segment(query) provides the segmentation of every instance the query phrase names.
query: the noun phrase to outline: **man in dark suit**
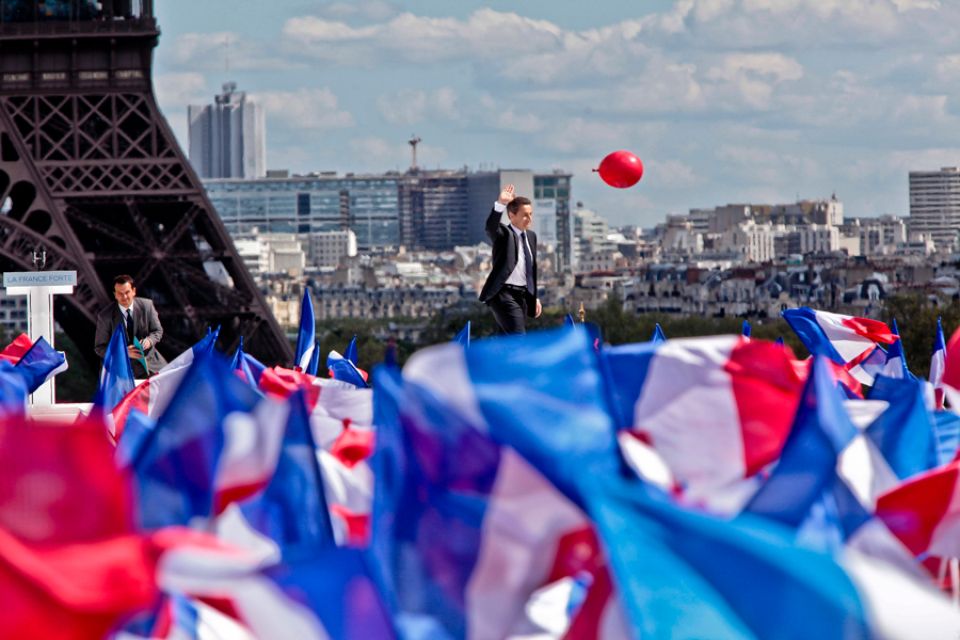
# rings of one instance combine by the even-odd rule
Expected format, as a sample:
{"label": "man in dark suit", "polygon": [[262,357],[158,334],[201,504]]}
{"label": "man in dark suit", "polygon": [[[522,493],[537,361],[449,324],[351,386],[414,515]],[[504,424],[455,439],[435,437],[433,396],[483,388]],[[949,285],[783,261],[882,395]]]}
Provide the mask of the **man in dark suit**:
{"label": "man in dark suit", "polygon": [[[111,304],[100,311],[97,316],[95,339],[95,351],[103,360],[108,345],[116,326],[122,323],[126,329],[127,349],[136,379],[145,378],[157,372],[166,362],[155,348],[162,338],[163,332],[155,306],[150,299],[137,297],[133,279],[128,274],[115,277],[113,291],[116,304]],[[134,345],[134,336],[139,340],[143,348],[143,352]],[[144,369],[141,359],[146,361],[147,370]]]}
{"label": "man in dark suit", "polygon": [[[525,197],[515,197],[515,190],[512,184],[503,189],[487,220],[485,230],[493,245],[492,269],[481,291],[480,300],[491,308],[501,332],[505,334],[525,334],[526,317],[539,317],[543,309],[537,295],[536,234],[529,229],[532,224],[533,209],[531,201]],[[502,213],[507,212],[509,224],[502,224]]]}

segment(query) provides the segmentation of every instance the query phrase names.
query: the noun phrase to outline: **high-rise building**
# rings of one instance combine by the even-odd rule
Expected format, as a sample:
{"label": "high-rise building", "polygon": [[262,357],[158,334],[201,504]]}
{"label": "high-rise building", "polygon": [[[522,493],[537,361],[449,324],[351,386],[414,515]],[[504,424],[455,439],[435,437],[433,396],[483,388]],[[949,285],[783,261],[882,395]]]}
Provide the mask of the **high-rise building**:
{"label": "high-rise building", "polygon": [[206,179],[231,178],[260,178],[266,174],[265,111],[248,97],[244,91],[237,91],[236,83],[229,82],[224,84],[222,94],[215,96],[214,104],[188,106],[189,131],[188,135],[189,159],[200,177]]}
{"label": "high-rise building", "polygon": [[939,250],[951,250],[956,247],[958,230],[960,232],[960,167],[945,167],[937,171],[918,171],[909,173],[909,185],[910,215],[908,224],[911,235],[920,232],[933,240]]}
{"label": "high-rise building", "polygon": [[469,216],[468,178],[466,172],[441,171],[417,172],[408,173],[400,183],[400,209],[401,237],[405,246],[430,250],[446,250],[458,245],[467,244]]}
{"label": "high-rise building", "polygon": [[583,256],[593,253],[601,253],[613,250],[615,246],[608,238],[609,226],[605,218],[591,210],[579,208],[574,212],[573,246],[572,261],[574,270],[578,270]]}
{"label": "high-rise building", "polygon": [[568,272],[572,269],[573,246],[573,226],[572,213],[570,205],[570,188],[572,175],[555,169],[551,174],[534,174],[534,197],[536,202],[553,201],[552,213],[555,221],[556,255],[556,263],[555,267],[558,272]]}

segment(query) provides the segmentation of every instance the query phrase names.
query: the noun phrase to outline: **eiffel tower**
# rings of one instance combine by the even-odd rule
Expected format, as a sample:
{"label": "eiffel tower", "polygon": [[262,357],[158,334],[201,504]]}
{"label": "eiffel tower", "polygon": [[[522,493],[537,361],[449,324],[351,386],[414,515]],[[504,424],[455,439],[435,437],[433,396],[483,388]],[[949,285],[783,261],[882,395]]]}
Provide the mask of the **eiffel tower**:
{"label": "eiffel tower", "polygon": [[188,348],[212,326],[221,326],[221,346],[232,350],[244,335],[245,349],[269,364],[292,361],[291,348],[252,279],[158,107],[151,84],[152,54],[160,36],[151,0],[0,0],[0,270],[33,270],[33,252],[45,250],[47,270],[77,270],[76,295],[56,297],[55,318],[74,342],[94,360],[93,347],[96,311],[112,301],[112,278],[126,272],[135,278],[138,294],[154,299],[166,334],[158,349],[168,358]]}

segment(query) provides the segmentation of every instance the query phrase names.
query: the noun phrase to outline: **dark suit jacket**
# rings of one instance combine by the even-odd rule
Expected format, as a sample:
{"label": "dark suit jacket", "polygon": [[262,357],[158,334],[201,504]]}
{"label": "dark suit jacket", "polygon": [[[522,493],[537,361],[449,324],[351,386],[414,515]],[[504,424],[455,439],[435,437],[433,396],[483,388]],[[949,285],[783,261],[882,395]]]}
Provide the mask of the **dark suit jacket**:
{"label": "dark suit jacket", "polygon": [[[166,362],[162,355],[155,348],[162,338],[163,330],[159,320],[158,314],[152,301],[146,298],[136,297],[133,304],[134,333],[137,339],[141,341],[145,338],[149,338],[151,343],[145,354],[148,371],[144,370],[139,360],[131,360],[135,378],[144,378],[157,372]],[[122,322],[122,316],[117,303],[113,302],[98,313],[97,317],[95,339],[95,350],[98,356],[103,359],[111,337],[116,326]]]}
{"label": "dark suit jacket", "polygon": [[[515,268],[518,261],[518,252],[523,250],[520,246],[519,239],[510,226],[501,223],[502,213],[493,209],[487,219],[485,230],[493,245],[492,258],[492,269],[480,293],[480,302],[487,302],[498,294]],[[536,235],[532,230],[527,230],[527,239],[533,259],[533,268],[534,290],[537,291],[537,240]],[[536,295],[527,294],[527,316],[534,317],[536,313]]]}

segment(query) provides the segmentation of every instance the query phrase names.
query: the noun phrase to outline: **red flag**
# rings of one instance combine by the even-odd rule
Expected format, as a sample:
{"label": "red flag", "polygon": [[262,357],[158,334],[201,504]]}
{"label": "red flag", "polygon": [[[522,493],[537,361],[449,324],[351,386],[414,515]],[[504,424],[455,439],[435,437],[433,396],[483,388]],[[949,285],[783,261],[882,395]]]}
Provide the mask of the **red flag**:
{"label": "red flag", "polygon": [[154,569],[159,551],[149,539],[133,533],[131,491],[127,479],[115,468],[113,451],[103,431],[89,422],[68,426],[28,422],[21,419],[4,421],[0,429],[0,545],[0,637],[62,639],[101,638],[126,617],[151,605],[156,596]]}
{"label": "red flag", "polygon": [[0,353],[0,359],[6,360],[12,364],[16,364],[31,347],[33,343],[27,334],[22,333],[15,338],[13,342],[6,346]]}
{"label": "red flag", "polygon": [[274,366],[272,369],[265,369],[261,375],[260,384],[261,390],[277,397],[285,399],[300,389],[305,390],[307,407],[311,412],[316,405],[321,391],[320,387],[314,384],[315,377],[299,371]]}

